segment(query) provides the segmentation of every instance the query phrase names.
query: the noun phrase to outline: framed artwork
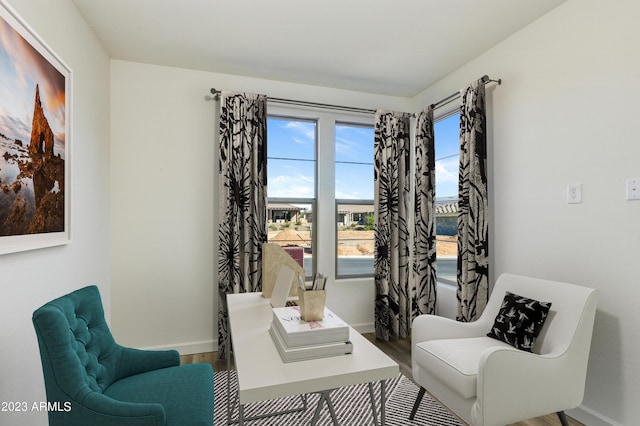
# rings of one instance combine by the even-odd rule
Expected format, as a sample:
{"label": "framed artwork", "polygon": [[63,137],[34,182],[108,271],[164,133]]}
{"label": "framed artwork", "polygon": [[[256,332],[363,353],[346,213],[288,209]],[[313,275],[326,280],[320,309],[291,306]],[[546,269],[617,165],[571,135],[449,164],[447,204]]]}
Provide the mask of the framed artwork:
{"label": "framed artwork", "polygon": [[0,254],[48,247],[70,243],[70,148],[72,72],[61,60],[4,1],[0,0]]}

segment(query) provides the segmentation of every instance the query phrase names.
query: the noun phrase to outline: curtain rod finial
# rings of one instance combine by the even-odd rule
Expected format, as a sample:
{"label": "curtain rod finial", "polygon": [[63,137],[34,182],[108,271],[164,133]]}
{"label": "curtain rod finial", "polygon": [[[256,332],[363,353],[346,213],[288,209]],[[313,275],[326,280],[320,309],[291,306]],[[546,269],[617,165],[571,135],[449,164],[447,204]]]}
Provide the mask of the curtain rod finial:
{"label": "curtain rod finial", "polygon": [[501,86],[502,83],[502,79],[496,79],[498,80],[491,79],[488,75],[484,75],[481,79],[483,83],[487,83],[494,82]]}

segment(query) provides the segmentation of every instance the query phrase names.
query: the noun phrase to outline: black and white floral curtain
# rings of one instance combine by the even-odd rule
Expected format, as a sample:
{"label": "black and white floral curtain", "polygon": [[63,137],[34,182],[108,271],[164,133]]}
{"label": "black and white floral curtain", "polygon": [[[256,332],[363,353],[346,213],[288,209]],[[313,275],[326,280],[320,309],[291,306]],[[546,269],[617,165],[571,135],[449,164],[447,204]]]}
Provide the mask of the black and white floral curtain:
{"label": "black and white floral curtain", "polygon": [[413,313],[414,318],[419,314],[435,314],[437,289],[436,272],[436,238],[435,209],[435,160],[433,107],[431,106],[417,115],[415,141],[416,164],[415,173],[415,204],[414,211],[415,223],[414,227],[413,280],[415,287]]}
{"label": "black and white floral curtain", "polygon": [[488,273],[489,269],[489,243],[487,171],[487,151],[485,97],[485,83],[481,78],[463,91],[460,115],[460,159],[459,184],[457,297],[458,301],[457,320],[469,322],[478,318],[485,308],[489,295]]}
{"label": "black and white floral curtain", "polygon": [[374,197],[375,219],[375,282],[376,288],[375,311],[375,329],[377,338],[386,341],[392,338],[406,338],[409,334],[411,322],[411,292],[409,287],[410,239],[408,224],[410,213],[410,155],[409,114],[377,110],[375,115],[374,140]]}
{"label": "black and white floral curtain", "polygon": [[227,294],[260,291],[261,281],[262,244],[267,241],[266,224],[267,147],[266,138],[266,98],[261,95],[222,92],[221,97],[219,171],[219,249],[218,268],[219,286],[218,309],[218,350],[220,358],[226,357],[228,326]]}

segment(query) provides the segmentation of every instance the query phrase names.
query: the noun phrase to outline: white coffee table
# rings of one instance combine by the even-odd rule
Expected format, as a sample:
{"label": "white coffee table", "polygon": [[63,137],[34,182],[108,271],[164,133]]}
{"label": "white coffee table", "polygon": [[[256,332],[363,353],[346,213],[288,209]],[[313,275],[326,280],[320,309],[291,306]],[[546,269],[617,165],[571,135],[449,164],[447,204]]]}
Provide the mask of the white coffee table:
{"label": "white coffee table", "polygon": [[347,355],[287,363],[283,362],[268,332],[270,322],[272,318],[272,310],[268,299],[263,298],[260,293],[227,294],[230,331],[238,385],[239,410],[237,419],[233,419],[229,404],[228,423],[244,424],[244,404],[287,396],[320,393],[321,397],[312,424],[316,421],[321,409],[321,405],[326,402],[335,424],[336,420],[329,394],[332,389],[363,383],[369,383],[374,421],[378,425],[378,417],[375,408],[372,383],[379,382],[381,387],[380,398],[380,424],[385,425],[385,381],[397,377],[399,373],[399,365],[350,326],[350,339],[353,344],[353,353]]}

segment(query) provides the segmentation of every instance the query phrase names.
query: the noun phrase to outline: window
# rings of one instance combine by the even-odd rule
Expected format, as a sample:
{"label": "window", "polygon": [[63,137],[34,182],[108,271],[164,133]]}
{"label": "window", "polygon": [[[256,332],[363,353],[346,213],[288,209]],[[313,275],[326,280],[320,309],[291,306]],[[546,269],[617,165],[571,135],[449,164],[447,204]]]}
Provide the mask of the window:
{"label": "window", "polygon": [[267,193],[268,201],[267,212],[268,242],[276,243],[291,250],[302,250],[304,254],[303,259],[303,267],[307,278],[312,277],[314,272],[313,251],[314,244],[313,231],[313,215],[316,204],[316,164],[317,124],[315,120],[269,116],[267,120]]}
{"label": "window", "polygon": [[[268,241],[283,246],[296,246],[287,250],[298,252],[295,259],[303,249],[303,265],[307,281],[318,272],[338,279],[373,275],[373,189],[373,156],[374,144],[373,117],[369,114],[310,108],[293,108],[289,106],[269,105],[267,124],[267,153]],[[349,246],[352,254],[346,255],[343,246]]]}
{"label": "window", "polygon": [[335,187],[336,209],[336,278],[364,276],[372,276],[374,271],[373,257],[374,253],[374,151],[374,129],[371,125],[354,124],[337,122],[335,126]]}
{"label": "window", "polygon": [[459,148],[460,146],[459,131],[460,115],[456,110],[436,119],[434,124],[436,179],[436,241],[437,263],[437,277],[438,281],[456,285],[457,277],[457,228],[458,194]]}

